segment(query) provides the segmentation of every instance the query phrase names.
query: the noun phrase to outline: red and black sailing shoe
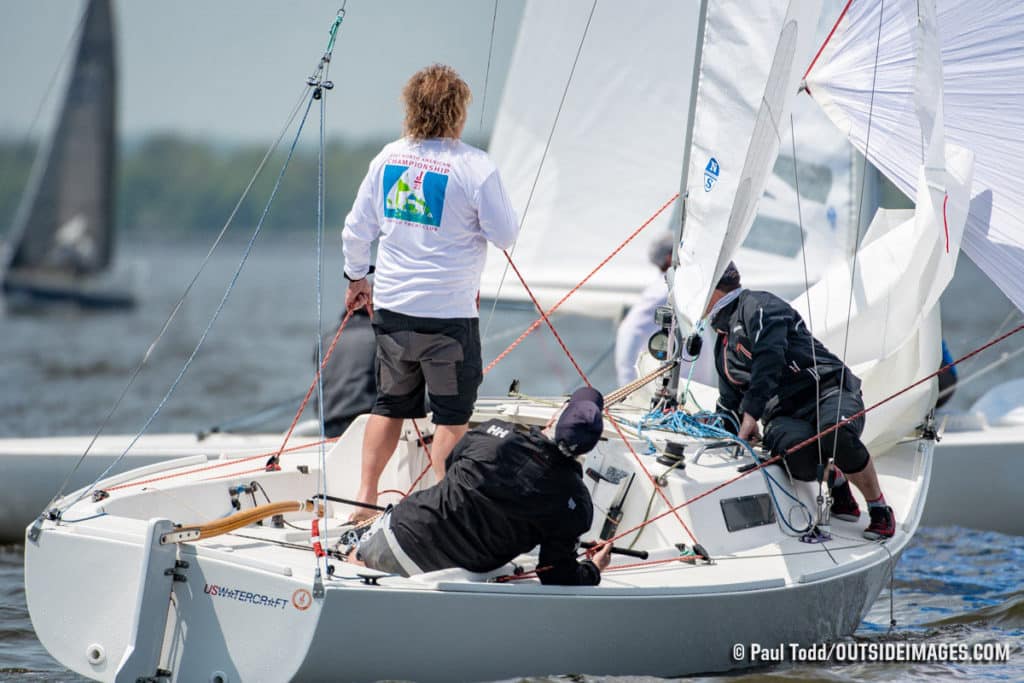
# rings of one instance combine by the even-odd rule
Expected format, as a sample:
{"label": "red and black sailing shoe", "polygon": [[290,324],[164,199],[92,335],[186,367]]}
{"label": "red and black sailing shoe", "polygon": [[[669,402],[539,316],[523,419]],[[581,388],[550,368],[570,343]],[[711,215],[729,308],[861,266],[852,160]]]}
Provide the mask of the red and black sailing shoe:
{"label": "red and black sailing shoe", "polygon": [[860,509],[858,504],[852,493],[850,485],[848,481],[844,481],[843,484],[832,489],[831,493],[833,500],[831,507],[831,516],[849,522],[857,522],[860,516]]}
{"label": "red and black sailing shoe", "polygon": [[869,513],[871,521],[869,525],[863,532],[863,537],[869,540],[880,540],[891,538],[895,532],[895,518],[894,513],[891,507],[887,506],[883,507],[869,507]]}

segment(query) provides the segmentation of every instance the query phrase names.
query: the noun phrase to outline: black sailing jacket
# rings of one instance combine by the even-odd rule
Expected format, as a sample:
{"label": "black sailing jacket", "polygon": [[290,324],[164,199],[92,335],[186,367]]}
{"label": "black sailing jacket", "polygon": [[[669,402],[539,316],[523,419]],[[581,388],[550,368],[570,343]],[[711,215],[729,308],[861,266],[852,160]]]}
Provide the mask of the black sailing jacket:
{"label": "black sailing jacket", "polygon": [[[766,422],[776,415],[792,414],[813,401],[818,393],[838,386],[843,363],[810,334],[798,312],[782,299],[768,292],[745,290],[735,300],[716,313],[710,322],[717,334],[714,348],[716,369],[719,377],[718,411],[732,413],[739,423],[744,412]],[[859,391],[860,382],[847,368],[844,384],[848,390]]]}
{"label": "black sailing jacket", "polygon": [[424,572],[459,566],[475,572],[490,572],[540,544],[540,550],[538,578],[545,584],[597,585],[601,574],[592,561],[577,561],[578,538],[590,528],[593,514],[592,500],[583,482],[581,464],[561,453],[553,442],[535,429],[526,434],[505,421],[491,420],[471,430],[457,443],[446,462],[446,475],[440,484],[408,496],[391,511],[391,528],[401,547]]}

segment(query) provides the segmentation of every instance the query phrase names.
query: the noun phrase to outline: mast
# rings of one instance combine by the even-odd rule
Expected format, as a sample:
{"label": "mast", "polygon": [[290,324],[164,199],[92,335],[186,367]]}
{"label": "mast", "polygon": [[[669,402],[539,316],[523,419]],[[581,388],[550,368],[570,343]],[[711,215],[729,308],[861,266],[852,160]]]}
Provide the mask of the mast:
{"label": "mast", "polygon": [[[706,25],[708,0],[701,0],[699,12],[688,112],[686,123],[682,169],[680,184],[680,201],[679,222],[674,228],[674,241],[672,255],[672,265],[666,276],[670,282],[674,280],[674,273],[679,264],[679,248],[686,220],[686,211],[688,174],[693,135],[697,96]],[[678,363],[671,371],[667,388],[671,397],[677,397],[680,372]],[[676,351],[676,360],[681,355],[682,345],[682,336],[677,326],[675,332],[674,347]],[[674,302],[675,290],[670,286],[671,304],[674,310],[679,310]]]}

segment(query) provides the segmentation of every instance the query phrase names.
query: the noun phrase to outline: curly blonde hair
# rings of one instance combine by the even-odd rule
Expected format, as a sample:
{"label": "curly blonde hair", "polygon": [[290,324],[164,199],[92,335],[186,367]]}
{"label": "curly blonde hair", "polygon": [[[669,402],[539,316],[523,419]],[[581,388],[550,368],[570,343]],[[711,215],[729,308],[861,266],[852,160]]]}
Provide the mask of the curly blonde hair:
{"label": "curly blonde hair", "polygon": [[405,106],[404,132],[406,136],[419,140],[434,138],[458,138],[466,118],[468,107],[471,100],[471,89],[452,67],[440,64],[434,64],[414,73],[402,90],[402,99]]}

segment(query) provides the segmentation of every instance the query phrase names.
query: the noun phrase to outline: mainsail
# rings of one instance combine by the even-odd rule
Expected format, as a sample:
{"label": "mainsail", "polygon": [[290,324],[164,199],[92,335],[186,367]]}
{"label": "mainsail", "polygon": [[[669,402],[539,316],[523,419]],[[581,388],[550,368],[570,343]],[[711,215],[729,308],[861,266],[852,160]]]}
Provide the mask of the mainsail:
{"label": "mainsail", "polygon": [[3,274],[5,283],[22,274],[37,274],[72,278],[99,272],[107,268],[113,256],[114,178],[116,147],[115,111],[116,93],[116,74],[111,6],[109,0],[91,0],[85,11],[80,39],[58,123],[51,137],[38,157],[11,232],[9,257]]}
{"label": "mainsail", "polygon": [[[642,1],[633,3],[599,4],[590,18],[591,2],[529,2],[526,6],[490,146],[513,203],[524,223],[513,257],[543,304],[549,304],[569,290],[677,191],[684,155],[686,126],[692,88],[692,64],[699,20],[697,3]],[[848,252],[852,206],[849,189],[851,147],[815,106],[798,111],[798,153],[802,163],[814,157],[817,183],[800,181],[809,251],[816,253],[812,266]],[[796,254],[799,245],[787,119],[784,126],[785,156],[769,183],[749,257],[745,248],[738,257],[745,273],[764,286],[804,279]],[[679,221],[678,206],[665,211],[566,304],[575,310],[595,314],[619,314],[656,274],[647,257],[647,244]],[[506,267],[505,257],[491,252],[482,280],[482,295],[495,297]],[[720,11],[735,13],[751,34],[761,31],[759,14],[742,3],[722,3]],[[717,75],[741,82],[721,88],[743,88],[748,59],[742,56],[743,69],[731,69],[737,57],[722,53]],[[515,278],[507,278],[501,290],[502,300],[526,298]],[[569,249],[551,249],[557,243],[572,244]],[[787,234],[778,239],[781,225]]]}
{"label": "mainsail", "polygon": [[[937,12],[937,34],[942,60],[946,141],[972,150],[976,154],[971,200],[963,249],[1019,308],[1024,308],[1024,188],[1017,180],[1024,147],[1024,42],[1024,4],[997,0],[982,0],[971,3],[940,3]],[[923,128],[915,111],[915,35],[917,0],[887,0],[883,3],[850,1],[805,79],[811,94],[858,148],[908,196],[914,197],[919,165],[925,156]]]}
{"label": "mainsail", "polygon": [[781,135],[788,126],[788,112],[796,92],[801,71],[811,55],[819,11],[818,3],[795,0],[786,8],[779,3],[745,3],[724,1],[709,3],[695,101],[688,167],[684,171],[685,214],[678,266],[675,271],[673,289],[676,310],[689,326],[701,318],[715,283],[749,232],[762,192],[776,160]]}

